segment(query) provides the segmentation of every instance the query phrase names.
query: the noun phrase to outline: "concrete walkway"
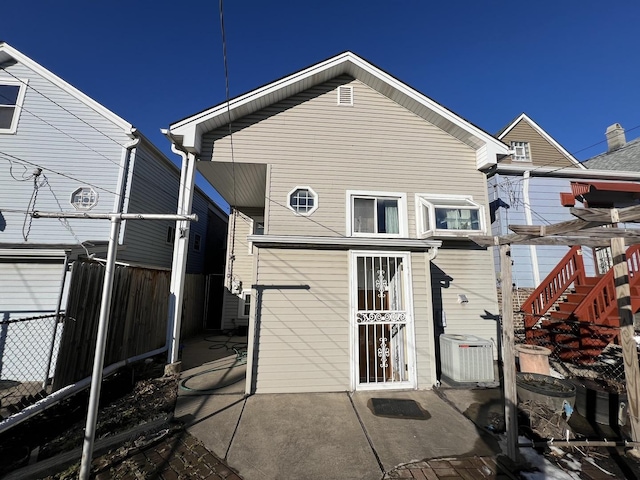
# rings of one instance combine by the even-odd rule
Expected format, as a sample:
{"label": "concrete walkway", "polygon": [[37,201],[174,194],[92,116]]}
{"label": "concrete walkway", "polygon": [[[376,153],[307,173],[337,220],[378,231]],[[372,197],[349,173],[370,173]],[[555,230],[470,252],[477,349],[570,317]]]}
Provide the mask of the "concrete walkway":
{"label": "concrete walkway", "polygon": [[[426,459],[492,457],[501,452],[492,435],[481,430],[433,391],[386,391],[347,393],[263,394],[244,397],[244,365],[241,357],[232,356],[208,362],[183,372],[175,418],[185,423],[187,431],[198,439],[219,458],[223,459],[246,480],[285,479],[381,479],[386,474],[388,478],[402,478],[395,475],[411,475],[409,465]],[[422,419],[389,417],[374,413],[373,403],[373,399],[414,400],[425,415]],[[470,478],[483,478],[481,467],[488,471],[485,463],[477,465],[479,476]],[[415,471],[429,467],[421,464]],[[469,463],[465,468],[476,468]]]}

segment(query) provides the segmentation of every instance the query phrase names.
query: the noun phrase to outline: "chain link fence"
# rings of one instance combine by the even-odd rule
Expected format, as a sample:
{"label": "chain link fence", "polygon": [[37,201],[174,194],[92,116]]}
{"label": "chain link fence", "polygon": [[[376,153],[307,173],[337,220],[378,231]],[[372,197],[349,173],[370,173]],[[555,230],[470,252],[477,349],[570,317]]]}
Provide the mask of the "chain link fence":
{"label": "chain link fence", "polygon": [[548,348],[551,352],[549,359],[550,366],[558,373],[567,378],[589,379],[601,384],[603,388],[619,393],[625,391],[625,374],[622,348],[617,342],[619,338],[619,327],[598,326],[584,322],[572,321],[565,320],[556,322],[545,321],[539,328],[526,329],[520,329],[515,332],[516,344],[532,344]]}
{"label": "chain link fence", "polygon": [[0,420],[8,417],[20,411],[51,393],[52,378],[54,374],[57,355],[65,320],[64,315],[57,315],[50,315],[4,320],[0,320]]}

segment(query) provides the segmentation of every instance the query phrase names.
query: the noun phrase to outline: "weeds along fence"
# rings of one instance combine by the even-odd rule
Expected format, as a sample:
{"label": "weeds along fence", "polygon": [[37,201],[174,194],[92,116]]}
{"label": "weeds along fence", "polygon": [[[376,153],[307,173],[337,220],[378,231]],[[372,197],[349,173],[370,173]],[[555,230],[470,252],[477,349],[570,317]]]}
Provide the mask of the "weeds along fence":
{"label": "weeds along fence", "polygon": [[[52,315],[0,321],[0,418],[11,416],[49,394],[90,376],[92,372],[105,268],[99,262],[75,261],[72,266],[65,311],[58,316]],[[167,324],[170,271],[119,266],[115,268],[113,292],[104,366],[109,365],[164,347],[167,339]],[[189,274],[185,279],[182,336],[187,337],[202,331],[203,321],[205,281],[202,275]]]}

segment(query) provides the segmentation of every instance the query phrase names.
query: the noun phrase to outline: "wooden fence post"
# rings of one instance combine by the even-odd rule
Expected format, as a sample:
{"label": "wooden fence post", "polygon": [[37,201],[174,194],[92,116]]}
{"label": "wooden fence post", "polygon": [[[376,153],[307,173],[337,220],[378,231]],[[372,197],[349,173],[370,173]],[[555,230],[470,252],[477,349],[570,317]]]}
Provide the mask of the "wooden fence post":
{"label": "wooden fence post", "polygon": [[513,462],[517,462],[517,429],[517,403],[516,374],[514,348],[513,298],[512,293],[512,269],[510,245],[506,244],[500,246],[501,274],[502,302],[502,324],[503,372],[505,412],[505,425],[507,436],[507,455]]}
{"label": "wooden fence post", "polygon": [[[631,428],[633,442],[640,442],[640,414],[639,410],[640,394],[640,369],[638,361],[637,345],[634,338],[634,330],[633,313],[631,307],[630,291],[628,273],[628,267],[625,254],[625,240],[621,237],[611,239],[611,247],[613,260],[614,278],[618,308],[620,317],[620,340],[622,348]],[[619,223],[619,214],[618,209],[611,209],[611,219],[613,223]],[[636,455],[640,453],[635,447]]]}

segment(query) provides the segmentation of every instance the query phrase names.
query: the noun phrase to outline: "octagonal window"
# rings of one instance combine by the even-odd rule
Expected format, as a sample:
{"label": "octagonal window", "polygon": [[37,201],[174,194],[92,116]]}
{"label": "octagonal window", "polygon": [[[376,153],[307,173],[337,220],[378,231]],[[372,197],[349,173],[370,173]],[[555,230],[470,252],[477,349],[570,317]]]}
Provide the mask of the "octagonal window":
{"label": "octagonal window", "polygon": [[75,209],[80,210],[89,210],[94,207],[97,203],[98,199],[98,195],[93,188],[89,187],[82,187],[74,191],[71,196],[71,203]]}
{"label": "octagonal window", "polygon": [[308,186],[299,186],[288,193],[288,207],[296,213],[300,215],[311,215],[318,207],[318,198],[316,193]]}

